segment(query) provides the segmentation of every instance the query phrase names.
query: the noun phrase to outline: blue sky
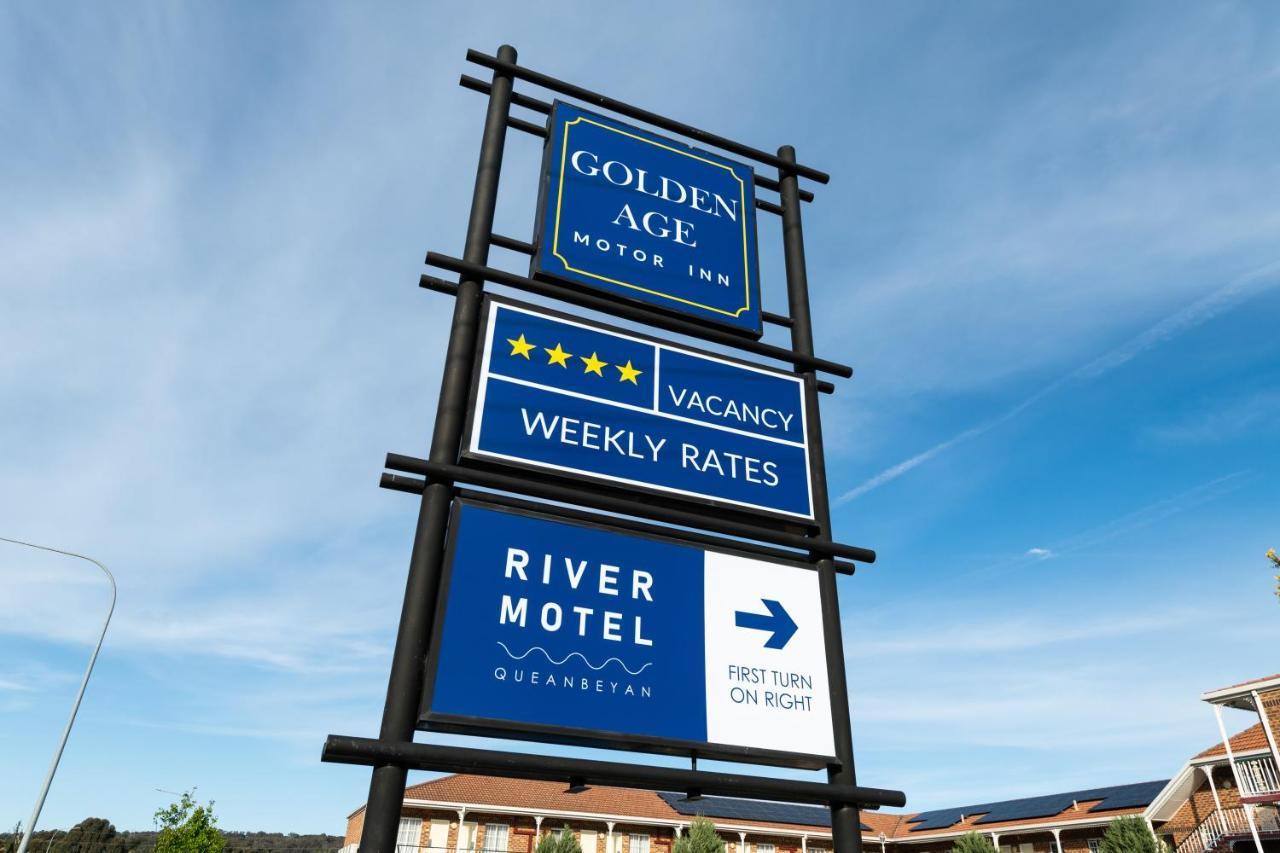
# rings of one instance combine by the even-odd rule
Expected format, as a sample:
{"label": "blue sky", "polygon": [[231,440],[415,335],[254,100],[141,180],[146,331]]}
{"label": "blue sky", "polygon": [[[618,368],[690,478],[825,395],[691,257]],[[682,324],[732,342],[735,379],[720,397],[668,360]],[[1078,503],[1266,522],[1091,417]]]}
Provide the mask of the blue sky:
{"label": "blue sky", "polygon": [[[1280,542],[1276,485],[1280,470],[1280,155],[1280,10],[1266,3],[530,4],[458,5],[223,4],[48,7],[31,1],[0,8],[0,278],[0,534],[88,552],[112,566],[120,580],[120,608],[41,823],[65,827],[91,814],[143,829],[171,791],[197,785],[230,828],[338,832],[367,789],[368,771],[318,763],[325,734],[376,734],[415,512],[414,499],[375,488],[384,452],[426,452],[450,305],[414,286],[427,248],[460,254],[484,101],[455,85],[466,48],[516,44],[524,63],[767,149],[786,143],[834,178],[805,213],[820,354],[855,364],[858,376],[823,404],[838,536],[879,550],[881,561],[841,585],[860,781],[907,790],[912,809],[1166,777],[1216,735],[1198,692],[1279,670],[1280,614],[1262,552]],[[8,548],[0,553],[0,825],[27,818],[107,598],[91,567]],[[540,151],[534,138],[511,138],[496,230],[530,234]],[[777,222],[760,217],[766,307],[783,308]]]}

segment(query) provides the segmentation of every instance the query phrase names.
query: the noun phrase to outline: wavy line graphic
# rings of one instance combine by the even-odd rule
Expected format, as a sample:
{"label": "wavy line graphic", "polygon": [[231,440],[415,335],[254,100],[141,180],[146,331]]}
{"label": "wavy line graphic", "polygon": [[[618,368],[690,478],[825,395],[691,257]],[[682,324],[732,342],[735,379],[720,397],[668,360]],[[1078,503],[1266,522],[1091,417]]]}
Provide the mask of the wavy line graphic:
{"label": "wavy line graphic", "polygon": [[510,658],[517,661],[523,660],[535,651],[542,652],[550,664],[558,666],[562,665],[574,657],[579,657],[592,671],[600,671],[610,663],[617,663],[624,671],[633,676],[638,676],[647,668],[653,665],[652,662],[647,662],[634,671],[630,670],[622,660],[616,657],[610,657],[599,665],[594,665],[581,652],[571,652],[560,660],[555,660],[546,649],[540,646],[534,646],[522,654],[516,655],[501,641],[496,642]]}

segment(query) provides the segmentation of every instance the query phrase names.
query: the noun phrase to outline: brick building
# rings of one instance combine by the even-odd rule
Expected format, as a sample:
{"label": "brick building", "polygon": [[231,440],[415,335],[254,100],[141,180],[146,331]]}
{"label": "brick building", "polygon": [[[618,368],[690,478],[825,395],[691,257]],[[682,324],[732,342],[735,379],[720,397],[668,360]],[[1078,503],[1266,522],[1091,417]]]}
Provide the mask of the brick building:
{"label": "brick building", "polygon": [[[1280,853],[1280,773],[1280,751],[1274,734],[1280,730],[1280,674],[1205,693],[1201,698],[1213,707],[1222,740],[1189,760],[1174,778],[913,813],[862,813],[863,846],[870,853],[945,853],[958,837],[973,830],[989,836],[1002,853],[1095,853],[1108,823],[1120,816],[1139,815],[1178,853],[1253,851],[1256,843],[1265,853]],[[690,800],[682,794],[593,786],[571,791],[564,784],[454,774],[407,788],[399,836],[399,853],[532,853],[540,835],[568,826],[577,835],[585,853],[669,853],[676,838],[697,815],[711,819],[726,842],[727,853],[830,853],[830,817],[826,808],[711,797]],[[1223,709],[1244,710],[1258,721],[1228,739]],[[355,853],[363,825],[363,807],[350,814],[343,853]]]}

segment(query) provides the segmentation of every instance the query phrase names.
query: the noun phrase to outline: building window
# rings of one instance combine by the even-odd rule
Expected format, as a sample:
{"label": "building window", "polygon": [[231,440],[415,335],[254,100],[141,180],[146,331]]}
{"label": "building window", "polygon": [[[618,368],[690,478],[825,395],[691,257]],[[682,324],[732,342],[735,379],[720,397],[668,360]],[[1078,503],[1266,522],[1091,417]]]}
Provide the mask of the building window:
{"label": "building window", "polygon": [[756,853],[775,853],[775,845],[766,843],[760,843],[755,845],[755,849]]}
{"label": "building window", "polygon": [[486,824],[483,846],[484,853],[507,853],[508,847],[508,837],[509,827],[504,824]]}
{"label": "building window", "polygon": [[422,818],[407,818],[401,817],[399,824],[397,838],[397,850],[406,853],[417,850],[420,841]]}
{"label": "building window", "polygon": [[1102,838],[1091,838],[1087,841],[1089,853],[1100,853],[1101,842]]}
{"label": "building window", "polygon": [[629,848],[629,853],[650,853],[650,836],[647,834],[636,834],[634,833],[630,835]]}

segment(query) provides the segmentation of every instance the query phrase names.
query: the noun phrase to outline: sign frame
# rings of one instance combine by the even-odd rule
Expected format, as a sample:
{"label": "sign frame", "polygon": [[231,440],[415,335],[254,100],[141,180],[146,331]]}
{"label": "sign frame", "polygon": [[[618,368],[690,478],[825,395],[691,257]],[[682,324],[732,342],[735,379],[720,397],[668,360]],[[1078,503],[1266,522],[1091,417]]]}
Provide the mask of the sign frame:
{"label": "sign frame", "polygon": [[[547,122],[547,134],[541,167],[529,277],[566,287],[579,288],[641,309],[706,325],[751,339],[763,337],[763,316],[758,227],[755,203],[754,167],[750,165],[594,112],[558,98],[553,100]],[[557,224],[548,222],[549,205],[553,192],[564,192],[551,187],[551,176],[555,166],[558,118],[564,108],[580,114],[578,119],[647,143],[723,168],[745,170],[749,179],[733,176],[743,183],[741,198],[743,217],[743,253],[746,303],[737,314],[747,313],[755,321],[749,325],[734,320],[728,311],[628,281],[613,279],[599,273],[570,267],[563,257],[558,258],[567,270],[555,268],[544,262],[544,254],[553,252],[546,240],[554,240]],[[681,302],[694,308],[680,308]],[[561,162],[561,175],[566,166]]]}
{"label": "sign frame", "polygon": [[[709,552],[720,553],[774,565],[817,571],[816,567],[799,556],[793,561],[735,549],[730,542],[720,545],[694,545],[686,541],[649,532],[626,530],[609,525],[607,517],[595,516],[590,520],[557,516],[554,505],[538,510],[510,507],[473,496],[455,498],[451,507],[439,588],[426,662],[426,669],[417,727],[423,731],[638,752],[685,757],[689,756],[781,767],[815,770],[828,766],[837,760],[836,756],[776,750],[756,747],[676,739],[489,718],[435,713],[431,711],[453,574],[459,567],[455,564],[460,516],[463,506],[473,506],[512,515],[591,529]],[[824,646],[827,625],[822,624]],[[832,725],[828,719],[822,725]]]}
{"label": "sign frame", "polygon": [[[816,396],[809,387],[814,378],[731,356],[663,340],[652,335],[574,316],[565,312],[509,298],[485,293],[481,309],[467,409],[458,458],[466,463],[485,468],[512,469],[524,474],[534,474],[580,487],[586,486],[607,492],[622,490],[631,495],[639,494],[668,501],[676,501],[704,511],[711,509],[755,522],[766,521],[779,523],[784,527],[815,529],[817,525],[811,414],[808,405]],[[808,498],[809,515],[805,515],[697,493],[542,463],[473,449],[479,424],[481,384],[486,381],[488,330],[495,305],[546,316],[559,321],[675,351],[778,377],[797,383],[799,392],[800,433],[803,437],[805,490]]]}

